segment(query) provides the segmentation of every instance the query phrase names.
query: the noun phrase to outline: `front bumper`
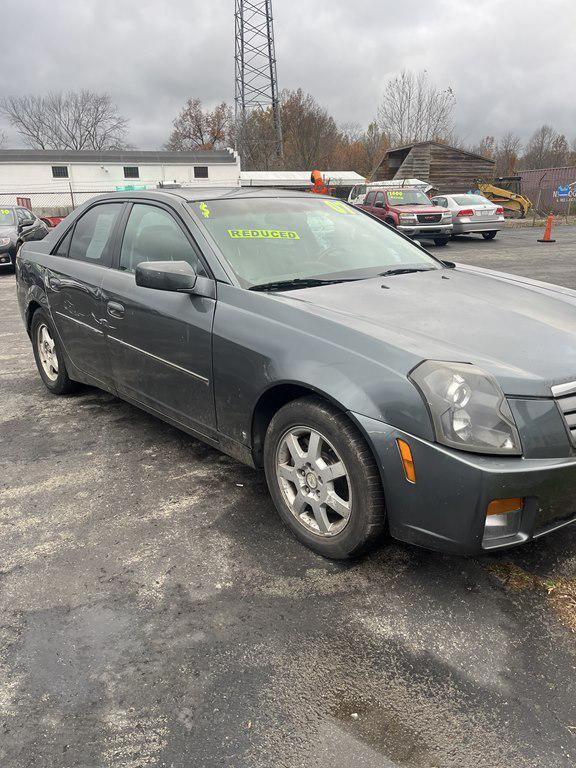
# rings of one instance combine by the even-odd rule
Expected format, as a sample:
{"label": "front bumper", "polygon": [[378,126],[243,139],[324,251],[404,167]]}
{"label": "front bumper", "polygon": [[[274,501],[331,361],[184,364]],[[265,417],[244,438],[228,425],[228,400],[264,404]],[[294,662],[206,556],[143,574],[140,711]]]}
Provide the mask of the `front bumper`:
{"label": "front bumper", "polygon": [[0,267],[14,265],[16,257],[16,249],[14,245],[10,245],[8,246],[0,246]]}
{"label": "front bumper", "polygon": [[433,238],[438,237],[448,237],[452,234],[453,226],[451,223],[440,223],[436,224],[399,224],[397,228],[402,233],[412,237],[416,236]]}
{"label": "front bumper", "polygon": [[[512,457],[487,456],[452,450],[405,433],[376,420],[356,414],[351,414],[372,445],[380,467],[384,486],[390,533],[398,539],[435,550],[457,553],[476,553],[513,546],[544,535],[576,521],[576,457],[531,459]],[[518,532],[483,544],[487,507],[494,499],[524,497],[525,503]],[[415,484],[407,482],[396,441],[400,437],[411,447],[416,475]]]}

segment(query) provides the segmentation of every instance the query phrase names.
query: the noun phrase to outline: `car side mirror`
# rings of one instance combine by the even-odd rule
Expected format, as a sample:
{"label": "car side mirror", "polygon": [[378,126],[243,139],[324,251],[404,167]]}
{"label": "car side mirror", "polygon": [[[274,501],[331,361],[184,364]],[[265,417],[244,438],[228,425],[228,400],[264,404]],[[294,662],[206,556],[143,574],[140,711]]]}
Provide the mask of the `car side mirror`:
{"label": "car side mirror", "polygon": [[136,285],[148,288],[174,292],[193,293],[198,277],[193,267],[187,261],[159,261],[157,262],[143,262],[137,265],[135,272]]}
{"label": "car side mirror", "polygon": [[377,201],[374,203],[374,207],[377,208],[383,208],[384,206],[383,202],[381,201]]}
{"label": "car side mirror", "polygon": [[431,201],[431,202],[433,206],[438,206],[438,201],[434,200]]}
{"label": "car side mirror", "polygon": [[26,225],[22,222],[18,222],[17,229],[18,232],[20,233],[24,230],[25,226]]}

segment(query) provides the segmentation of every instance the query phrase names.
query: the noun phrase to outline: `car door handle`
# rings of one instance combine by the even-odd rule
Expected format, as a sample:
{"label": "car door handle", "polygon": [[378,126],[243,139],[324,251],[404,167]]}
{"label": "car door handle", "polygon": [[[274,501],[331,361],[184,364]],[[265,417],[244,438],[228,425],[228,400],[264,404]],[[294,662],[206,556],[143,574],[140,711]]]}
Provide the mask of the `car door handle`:
{"label": "car door handle", "polygon": [[111,316],[115,318],[124,318],[125,309],[123,305],[117,302],[109,301],[107,304],[107,313]]}

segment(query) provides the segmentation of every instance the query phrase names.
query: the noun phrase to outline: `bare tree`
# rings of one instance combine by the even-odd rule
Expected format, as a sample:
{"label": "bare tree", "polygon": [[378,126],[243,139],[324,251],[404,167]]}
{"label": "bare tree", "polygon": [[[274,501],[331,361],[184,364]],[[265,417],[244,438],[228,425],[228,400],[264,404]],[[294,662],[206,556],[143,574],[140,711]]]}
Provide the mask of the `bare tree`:
{"label": "bare tree", "polygon": [[128,121],[120,115],[109,94],[100,94],[85,90],[79,92],[51,93],[44,96],[10,96],[0,101],[0,111],[16,129],[25,143],[34,148],[43,149],[72,150],[106,150],[126,147],[125,141]]}
{"label": "bare tree", "polygon": [[451,141],[454,135],[453,112],[455,104],[455,98],[451,86],[440,90],[430,80],[426,71],[415,73],[406,70],[388,81],[378,111],[378,123],[381,131],[388,136],[392,146],[400,146],[407,143],[432,140]]}
{"label": "bare tree", "polygon": [[4,131],[0,130],[0,147],[2,147],[5,145],[6,141],[6,135]]}
{"label": "bare tree", "polygon": [[223,102],[215,107],[212,111],[204,110],[200,99],[189,99],[173,123],[173,128],[166,148],[172,150],[187,151],[199,149],[207,150],[225,146],[230,143],[230,136],[232,125],[232,112],[230,107]]}
{"label": "bare tree", "polygon": [[471,146],[471,151],[484,157],[493,158],[495,154],[497,142],[494,136],[489,135],[484,137],[475,145]]}
{"label": "bare tree", "polygon": [[532,135],[526,147],[526,151],[522,159],[522,168],[542,168],[567,165],[569,154],[569,149],[567,141],[563,134],[558,134],[552,126],[545,124],[537,129]]}
{"label": "bare tree", "polygon": [[497,143],[494,157],[496,161],[496,176],[508,176],[514,174],[516,171],[522,149],[522,143],[520,138],[511,132],[507,132]]}

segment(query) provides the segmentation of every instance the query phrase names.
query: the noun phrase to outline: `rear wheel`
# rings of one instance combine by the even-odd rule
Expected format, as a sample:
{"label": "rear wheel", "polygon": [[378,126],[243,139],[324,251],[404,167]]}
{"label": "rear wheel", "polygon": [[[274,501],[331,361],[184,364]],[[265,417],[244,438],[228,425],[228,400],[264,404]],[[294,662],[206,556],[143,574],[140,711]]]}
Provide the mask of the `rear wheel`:
{"label": "rear wheel", "polygon": [[280,516],[302,542],[323,556],[338,559],[351,558],[364,552],[380,538],[385,524],[384,497],[379,473],[369,447],[354,426],[344,415],[316,396],[294,400],[278,411],[268,427],[264,448],[264,464],[269,489]]}
{"label": "rear wheel", "polygon": [[489,231],[485,232],[481,232],[482,236],[485,240],[490,240],[495,238],[497,233],[497,231]]}
{"label": "rear wheel", "polygon": [[443,237],[441,238],[434,238],[434,243],[438,246],[444,246],[448,243],[449,237]]}
{"label": "rear wheel", "polygon": [[59,395],[71,393],[78,385],[68,377],[60,344],[51,320],[44,310],[38,309],[33,316],[31,324],[31,337],[36,364],[44,385],[53,393]]}

